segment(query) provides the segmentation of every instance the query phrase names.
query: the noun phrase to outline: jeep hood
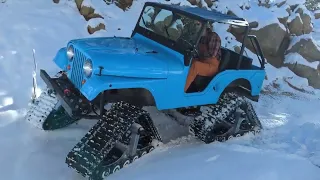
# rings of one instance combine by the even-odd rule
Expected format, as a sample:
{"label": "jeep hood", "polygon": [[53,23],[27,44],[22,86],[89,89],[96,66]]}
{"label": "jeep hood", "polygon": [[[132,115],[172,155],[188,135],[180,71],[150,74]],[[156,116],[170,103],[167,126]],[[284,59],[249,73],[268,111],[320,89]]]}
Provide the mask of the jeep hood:
{"label": "jeep hood", "polygon": [[121,76],[141,78],[166,78],[168,71],[166,61],[165,61],[168,57],[165,58],[163,53],[159,52],[155,52],[155,50],[150,48],[134,39],[117,37],[115,38],[109,37],[111,38],[95,38],[76,40],[70,42],[78,49],[82,52],[86,52],[84,54],[92,60],[94,70],[94,74],[99,74],[100,70],[99,66],[104,68],[101,70],[102,75],[108,75]]}

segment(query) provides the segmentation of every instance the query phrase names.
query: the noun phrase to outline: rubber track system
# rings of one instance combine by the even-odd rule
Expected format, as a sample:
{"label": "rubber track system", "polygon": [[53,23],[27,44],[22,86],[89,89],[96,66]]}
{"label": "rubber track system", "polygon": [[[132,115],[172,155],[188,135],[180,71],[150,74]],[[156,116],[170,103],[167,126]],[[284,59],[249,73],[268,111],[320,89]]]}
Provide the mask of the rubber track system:
{"label": "rubber track system", "polygon": [[[66,162],[68,166],[74,169],[83,176],[93,180],[100,180],[119,170],[140,157],[150,152],[154,147],[152,144],[152,140],[157,138],[161,139],[151,119],[145,118],[148,117],[147,112],[139,108],[129,104],[121,102],[113,104],[110,110],[107,111],[102,117],[67,155]],[[130,150],[129,146],[133,138],[131,129],[138,124],[144,131],[141,136],[137,136],[140,142],[140,148],[137,143],[136,147],[135,154],[130,154]]]}
{"label": "rubber track system", "polygon": [[253,108],[252,104],[243,98],[234,93],[227,93],[223,94],[217,104],[205,106],[200,106],[201,115],[196,116],[192,122],[189,127],[190,132],[206,143],[210,143],[214,141],[218,141],[222,142],[235,137],[239,137],[244,135],[247,133],[252,133],[254,134],[259,133],[262,128],[262,126]]}
{"label": "rubber track system", "polygon": [[79,119],[74,119],[70,117],[64,109],[59,102],[59,101],[54,92],[50,89],[45,89],[47,90],[42,91],[39,97],[32,102],[31,102],[25,118],[27,121],[36,127],[43,130],[53,130],[62,128],[67,126],[77,121]]}
{"label": "rubber track system", "polygon": [[48,91],[43,91],[40,95],[35,101],[30,104],[28,111],[25,118],[27,118],[25,119],[36,127],[43,129],[44,124],[46,120],[52,111],[54,110],[58,103],[58,99],[56,97],[54,93],[48,93]]}

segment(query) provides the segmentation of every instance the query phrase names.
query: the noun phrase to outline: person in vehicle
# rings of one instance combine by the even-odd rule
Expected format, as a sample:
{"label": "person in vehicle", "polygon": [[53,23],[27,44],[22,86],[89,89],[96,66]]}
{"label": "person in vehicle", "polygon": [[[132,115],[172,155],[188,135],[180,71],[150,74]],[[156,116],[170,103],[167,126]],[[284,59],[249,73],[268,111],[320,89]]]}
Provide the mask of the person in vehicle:
{"label": "person in vehicle", "polygon": [[200,39],[198,47],[199,57],[194,58],[190,67],[190,69],[187,78],[184,90],[186,92],[191,84],[194,80],[197,75],[206,76],[212,76],[218,72],[218,68],[220,63],[221,53],[221,40],[219,36],[216,32],[212,31],[214,30],[212,25],[208,23],[206,29],[204,33]]}

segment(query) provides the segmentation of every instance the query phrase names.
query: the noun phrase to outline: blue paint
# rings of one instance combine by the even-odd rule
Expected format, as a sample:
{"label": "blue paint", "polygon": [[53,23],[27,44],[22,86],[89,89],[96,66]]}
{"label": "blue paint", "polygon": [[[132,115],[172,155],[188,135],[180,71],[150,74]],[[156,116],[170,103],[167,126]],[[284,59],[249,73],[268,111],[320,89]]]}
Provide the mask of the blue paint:
{"label": "blue paint", "polygon": [[58,67],[65,71],[67,70],[68,59],[66,53],[67,50],[65,46],[64,48],[59,49],[59,50],[53,60]]}
{"label": "blue paint", "polygon": [[[183,65],[183,55],[157,43],[139,34],[135,34],[131,39],[127,38],[94,38],[70,41],[69,45],[73,45],[77,50],[92,60],[94,69],[93,75],[88,79],[81,77],[87,80],[85,84],[80,88],[81,93],[89,100],[93,100],[100,92],[110,89],[137,88],[144,88],[150,91],[156,101],[156,106],[159,110],[198,105],[207,104],[213,104],[217,102],[222,91],[233,81],[241,78],[246,79],[251,83],[251,95],[259,95],[265,75],[265,71],[260,70],[253,66],[253,70],[227,70],[218,74],[203,92],[197,93],[184,93],[184,87],[189,68]],[[59,67],[64,69],[68,63],[66,55],[66,48],[61,48],[54,60]],[[102,76],[98,76],[99,70],[98,66],[103,66]],[[145,53],[151,51],[156,51],[159,53]],[[67,73],[70,79],[71,70]]]}

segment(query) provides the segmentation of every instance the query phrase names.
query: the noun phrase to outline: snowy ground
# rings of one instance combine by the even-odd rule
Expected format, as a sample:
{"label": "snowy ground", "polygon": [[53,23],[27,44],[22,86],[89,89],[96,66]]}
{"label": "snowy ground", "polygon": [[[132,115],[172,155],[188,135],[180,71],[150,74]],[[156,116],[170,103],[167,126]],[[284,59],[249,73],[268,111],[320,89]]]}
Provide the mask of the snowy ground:
{"label": "snowy ground", "polygon": [[[36,56],[39,68],[43,68],[54,74],[58,70],[51,61],[57,50],[64,45],[70,39],[88,36],[86,29],[86,21],[80,16],[72,3],[55,5],[49,1],[33,0],[25,1],[9,0],[4,4],[0,4],[0,21],[1,25],[0,32],[0,98],[0,167],[1,179],[12,180],[75,180],[83,179],[64,163],[66,154],[78,142],[91,126],[93,122],[82,121],[67,128],[51,132],[44,132],[37,129],[25,122],[20,114],[24,112],[31,92],[33,60],[32,55],[32,48],[36,49]],[[185,136],[166,144],[161,148],[146,156],[132,165],[109,177],[108,179],[143,179],[222,179],[239,178],[249,180],[319,180],[320,174],[320,149],[320,127],[319,94],[313,95],[304,94],[290,89],[280,78],[281,89],[295,94],[282,93],[277,90],[270,91],[261,97],[260,103],[253,103],[266,130],[258,137],[246,137],[224,143],[215,143],[206,145],[191,137],[186,137],[186,132],[183,128],[172,136]],[[108,12],[110,19],[106,20],[109,24],[111,30],[97,35],[127,35],[135,24],[133,20],[124,20],[126,15],[130,16],[140,11],[141,3],[137,3],[129,13],[119,16],[117,10]],[[265,84],[268,84],[277,77],[290,76],[295,77],[289,81],[315,92],[312,88],[306,86],[306,80],[295,76],[286,69],[278,70],[268,66],[267,70],[269,79]],[[152,115],[165,131],[174,132],[180,127],[160,113],[151,108]],[[44,84],[39,79],[40,87]],[[122,30],[118,31],[119,26]]]}

